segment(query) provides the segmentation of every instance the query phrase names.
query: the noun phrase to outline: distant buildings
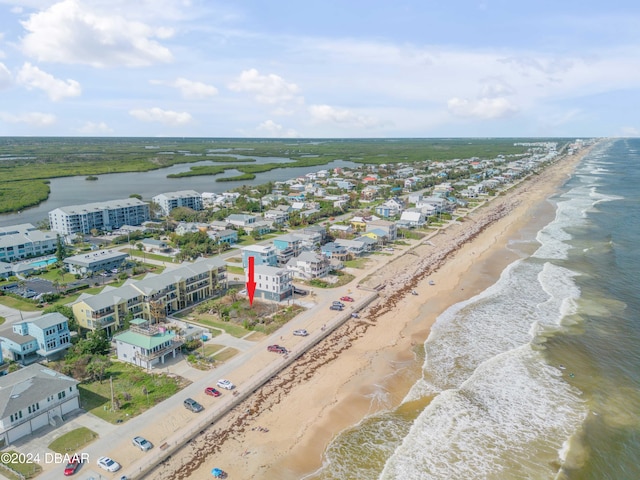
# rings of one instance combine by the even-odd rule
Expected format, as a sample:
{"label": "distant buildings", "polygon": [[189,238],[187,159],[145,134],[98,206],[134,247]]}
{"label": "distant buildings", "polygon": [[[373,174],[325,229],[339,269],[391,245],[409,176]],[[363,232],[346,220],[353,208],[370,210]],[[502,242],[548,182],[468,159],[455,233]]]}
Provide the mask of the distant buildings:
{"label": "distant buildings", "polygon": [[163,215],[166,216],[170,214],[171,210],[180,207],[186,207],[198,211],[203,210],[203,202],[201,194],[193,190],[186,190],[184,191],[180,191],[164,193],[152,197],[152,201],[158,205]]}
{"label": "distant buildings", "polygon": [[41,231],[31,224],[27,223],[8,227],[0,227],[0,261],[10,262],[30,257],[36,257],[55,252],[57,247],[57,235],[49,231]]}
{"label": "distant buildings", "polygon": [[129,198],[125,199],[71,206],[61,207],[49,212],[50,229],[63,235],[79,234],[88,234],[94,229],[100,231],[111,231],[126,225],[139,225],[150,219],[150,210],[148,204],[136,198]]}

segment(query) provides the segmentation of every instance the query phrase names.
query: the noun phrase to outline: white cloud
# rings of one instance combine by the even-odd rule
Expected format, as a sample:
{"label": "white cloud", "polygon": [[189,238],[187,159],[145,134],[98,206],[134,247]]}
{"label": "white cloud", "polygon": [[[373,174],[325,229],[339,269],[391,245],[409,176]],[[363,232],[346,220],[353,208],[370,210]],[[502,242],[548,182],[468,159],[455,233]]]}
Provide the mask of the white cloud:
{"label": "white cloud", "polygon": [[189,99],[203,99],[215,96],[218,94],[218,90],[215,86],[196,81],[189,80],[181,77],[171,82],[163,82],[155,81],[151,83],[154,83],[166,84],[179,90],[184,98]]}
{"label": "white cloud", "polygon": [[135,109],[128,112],[136,119],[146,122],[157,122],[169,125],[182,125],[190,123],[193,120],[191,115],[186,112],[177,112],[169,110],[165,110],[155,107],[156,108],[144,109]]}
{"label": "white cloud", "polygon": [[88,121],[81,127],[78,130],[79,133],[90,135],[97,134],[108,134],[113,133],[113,129],[112,129],[104,122],[94,122]]}
{"label": "white cloud", "polygon": [[9,70],[4,64],[0,62],[0,89],[6,88],[11,85],[12,81],[12,79],[11,74]]}
{"label": "white cloud", "polygon": [[257,129],[260,133],[265,134],[271,137],[282,138],[295,138],[299,136],[295,130],[291,129],[285,129],[282,125],[278,124],[271,120],[267,120],[259,125]]}
{"label": "white cloud", "polygon": [[266,104],[273,104],[291,101],[302,101],[301,97],[297,96],[299,92],[299,87],[293,83],[288,83],[281,77],[274,74],[262,75],[255,69],[250,69],[242,72],[238,78],[229,85],[230,90],[241,92],[247,92],[255,94],[255,98],[258,102]]}
{"label": "white cloud", "polygon": [[517,112],[518,108],[511,104],[507,99],[502,97],[496,98],[481,98],[477,100],[471,100],[454,97],[447,102],[449,112],[456,116],[463,117],[471,117],[483,119],[493,119],[511,116]]}
{"label": "white cloud", "polygon": [[365,128],[370,128],[380,126],[381,122],[374,117],[362,115],[358,115],[349,110],[334,107],[327,105],[311,105],[308,110],[313,120],[319,123],[333,123],[347,126]]}
{"label": "white cloud", "polygon": [[17,82],[23,85],[30,90],[34,88],[44,90],[52,101],[57,101],[67,97],[73,97],[81,95],[81,88],[79,82],[69,79],[65,81],[56,78],[52,75],[43,71],[27,62],[22,67],[17,75]]}
{"label": "white cloud", "polygon": [[171,52],[159,43],[153,38],[166,38],[172,33],[165,28],[154,28],[140,21],[130,20],[116,13],[118,9],[99,9],[97,4],[89,5],[77,0],[64,0],[32,15],[21,23],[28,33],[22,39],[22,49],[26,54],[41,61],[86,64],[97,67],[114,66],[143,66],[172,60]]}
{"label": "white cloud", "polygon": [[47,126],[55,123],[56,119],[55,115],[38,112],[33,112],[21,114],[15,114],[3,112],[0,112],[0,120],[10,123],[23,123],[34,126]]}

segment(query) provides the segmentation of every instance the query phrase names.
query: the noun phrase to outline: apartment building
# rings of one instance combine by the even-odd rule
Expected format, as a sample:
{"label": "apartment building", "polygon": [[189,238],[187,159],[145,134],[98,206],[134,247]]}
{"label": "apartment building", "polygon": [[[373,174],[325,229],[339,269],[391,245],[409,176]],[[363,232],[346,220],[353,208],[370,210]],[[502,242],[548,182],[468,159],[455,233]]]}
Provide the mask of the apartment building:
{"label": "apartment building", "polygon": [[171,210],[180,207],[186,207],[198,211],[203,210],[203,202],[201,194],[193,190],[186,190],[182,191],[170,192],[160,194],[152,197],[152,201],[159,206],[164,216],[170,215]]}
{"label": "apartment building", "polygon": [[104,329],[109,337],[123,326],[126,318],[132,319],[139,318],[156,321],[165,316],[220,294],[227,289],[226,267],[224,262],[216,257],[209,259],[201,259],[193,263],[185,263],[180,267],[157,275],[149,274],[143,280],[129,281],[119,288],[106,287],[102,292],[96,295],[82,295],[72,305],[72,309],[81,328],[92,330]]}
{"label": "apartment building", "polygon": [[50,229],[63,235],[78,234],[88,234],[94,229],[101,231],[111,231],[126,225],[140,225],[144,222],[150,220],[150,210],[148,204],[136,198],[116,200],[72,206],[60,207],[49,212]]}
{"label": "apartment building", "polygon": [[11,226],[0,227],[0,261],[9,262],[31,257],[36,257],[41,256],[55,252],[57,247],[57,235],[53,232],[40,230],[30,223]]}

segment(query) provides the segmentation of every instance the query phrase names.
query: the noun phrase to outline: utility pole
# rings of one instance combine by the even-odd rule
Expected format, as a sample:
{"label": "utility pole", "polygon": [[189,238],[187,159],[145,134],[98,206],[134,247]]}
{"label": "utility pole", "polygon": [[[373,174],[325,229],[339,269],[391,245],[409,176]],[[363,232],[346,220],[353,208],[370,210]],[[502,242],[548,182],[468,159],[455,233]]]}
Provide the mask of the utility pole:
{"label": "utility pole", "polygon": [[111,410],[112,412],[115,411],[114,406],[114,394],[113,385],[112,376],[110,376],[110,382],[111,400]]}

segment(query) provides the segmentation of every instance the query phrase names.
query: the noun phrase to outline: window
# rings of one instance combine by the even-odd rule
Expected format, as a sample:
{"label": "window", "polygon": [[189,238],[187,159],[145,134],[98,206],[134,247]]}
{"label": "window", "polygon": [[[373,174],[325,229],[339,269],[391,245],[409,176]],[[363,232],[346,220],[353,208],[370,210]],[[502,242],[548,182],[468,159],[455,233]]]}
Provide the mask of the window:
{"label": "window", "polygon": [[64,391],[58,393],[58,399],[60,400],[66,397],[66,392]]}

